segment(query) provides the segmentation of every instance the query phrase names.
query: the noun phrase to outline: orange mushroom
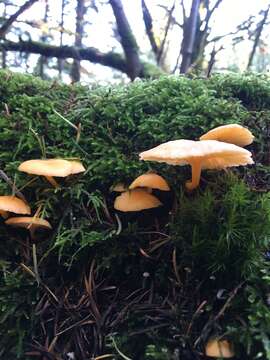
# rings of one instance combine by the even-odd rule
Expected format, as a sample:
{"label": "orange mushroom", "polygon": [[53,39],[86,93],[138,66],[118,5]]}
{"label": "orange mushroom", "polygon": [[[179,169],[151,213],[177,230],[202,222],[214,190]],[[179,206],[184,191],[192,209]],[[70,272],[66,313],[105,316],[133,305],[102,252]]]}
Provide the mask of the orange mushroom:
{"label": "orange mushroom", "polygon": [[[33,253],[33,259],[34,269],[37,279],[38,283],[40,280],[38,270],[37,256],[35,231],[39,229],[45,229],[49,230],[53,228],[51,226],[50,224],[47,220],[40,218],[35,215],[36,216],[30,217],[32,216],[22,217],[16,217],[10,218],[4,222],[8,225],[15,227],[19,227],[24,228],[29,230],[31,239],[33,241],[32,245]],[[38,210],[37,213],[39,212]]]}
{"label": "orange mushroom", "polygon": [[225,125],[217,127],[209,131],[205,134],[200,137],[200,140],[215,140],[223,142],[235,144],[236,145],[242,147],[246,146],[252,143],[254,138],[253,134],[246,128],[240,125],[236,124],[228,124],[230,125]]}
{"label": "orange mushroom", "polygon": [[123,212],[139,211],[143,210],[157,207],[163,204],[157,198],[143,189],[135,189],[129,191],[123,192],[120,196],[116,197],[114,204],[114,208]]}
{"label": "orange mushroom", "polygon": [[202,169],[224,169],[228,167],[251,164],[253,164],[252,155],[249,151],[233,144],[230,144],[213,140],[198,141],[186,140],[181,139],[181,140],[170,141],[162,144],[152,149],[140,153],[140,160],[145,160],[163,162],[173,165],[191,165],[192,169],[192,180],[185,183],[188,190],[192,190],[199,186],[200,178]]}
{"label": "orange mushroom", "polygon": [[22,200],[14,196],[0,196],[0,215],[4,217],[5,218],[7,217],[9,212],[15,213],[18,214],[30,214],[31,212],[30,207]]}
{"label": "orange mushroom", "polygon": [[40,218],[33,216],[35,217],[12,217],[5,221],[6,224],[9,225],[16,227],[20,227],[28,229],[52,229],[52,227],[48,221],[44,219]]}
{"label": "orange mushroom", "polygon": [[227,340],[212,339],[211,338],[206,345],[205,350],[205,354],[210,357],[221,358],[231,358],[235,356],[235,355],[232,344]]}
{"label": "orange mushroom", "polygon": [[27,216],[23,217],[12,217],[5,221],[6,224],[15,227],[19,227],[24,228],[29,230],[31,237],[32,240],[36,239],[35,238],[35,231],[39,229],[44,229],[48,230],[52,229],[52,227],[48,221],[44,219],[34,216],[33,217],[29,216],[30,217]]}
{"label": "orange mushroom", "polygon": [[137,188],[144,187],[152,189],[158,189],[164,191],[170,191],[170,188],[168,184],[164,178],[157,174],[153,173],[147,173],[141,175],[134,180],[129,187],[129,189],[133,189]]}
{"label": "orange mushroom", "polygon": [[66,177],[72,174],[76,174],[85,171],[85,169],[82,164],[78,161],[72,161],[61,159],[35,159],[31,160],[28,160],[20,164],[18,170],[31,174],[45,176],[48,181],[55,187],[59,186],[53,177]]}

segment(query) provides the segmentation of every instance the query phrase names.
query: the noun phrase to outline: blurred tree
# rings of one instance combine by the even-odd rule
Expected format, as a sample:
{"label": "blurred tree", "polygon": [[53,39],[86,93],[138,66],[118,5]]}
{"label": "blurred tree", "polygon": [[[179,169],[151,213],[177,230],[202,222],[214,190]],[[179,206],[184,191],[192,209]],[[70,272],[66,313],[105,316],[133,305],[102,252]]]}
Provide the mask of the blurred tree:
{"label": "blurred tree", "polygon": [[[48,0],[45,0],[45,7],[43,20],[42,27],[42,32],[41,41],[44,43],[46,43],[48,38],[48,20],[49,8],[49,4]],[[42,54],[38,61],[39,73],[40,77],[43,79],[45,78],[44,69],[45,66],[47,62],[47,58],[43,55]]]}
{"label": "blurred tree", "polygon": [[[185,73],[195,68],[199,70],[205,69],[207,75],[209,76],[216,62],[217,54],[224,49],[223,43],[226,36],[234,45],[245,40],[248,36],[254,40],[253,47],[249,61],[250,65],[260,41],[263,29],[267,21],[269,7],[261,12],[262,18],[255,30],[251,31],[252,27],[257,21],[255,16],[251,16],[236,27],[233,31],[215,36],[212,30],[212,25],[215,18],[216,10],[223,4],[224,0],[160,0],[160,4],[156,2],[156,7],[164,11],[164,17],[161,22],[157,20],[153,4],[148,0],[141,0],[141,14],[150,48],[150,52],[146,51],[135,36],[137,29],[133,22],[129,22],[125,7],[127,3],[122,0],[79,0],[75,1],[62,0],[56,3],[52,0],[45,0],[45,11],[43,18],[31,20],[20,20],[19,17],[39,0],[29,0],[22,3],[18,0],[9,0],[7,7],[5,0],[2,7],[2,16],[0,20],[0,45],[2,53],[2,67],[7,66],[7,53],[12,52],[19,54],[24,54],[26,60],[31,53],[40,55],[38,63],[40,76],[45,77],[46,69],[52,69],[52,63],[54,72],[60,79],[64,75],[68,74],[73,82],[80,81],[81,72],[90,76],[94,73],[88,66],[81,68],[81,61],[85,60],[90,63],[103,65],[126,75],[132,80],[138,77],[152,77],[168,71]],[[98,24],[99,18],[105,32],[111,31],[110,43],[97,42],[95,34],[91,31],[93,23]],[[172,48],[173,38],[175,41],[175,30],[179,37],[178,47],[174,50],[175,66],[167,64],[168,56]],[[50,21],[48,22],[49,9],[59,6],[58,12],[50,11]],[[49,61],[50,58],[57,58],[57,63]],[[206,54],[210,59],[207,65],[205,60]],[[96,44],[95,48],[89,44]]]}
{"label": "blurred tree", "polygon": [[[85,4],[85,0],[77,0],[76,17],[75,43],[74,41],[74,43],[75,49],[80,48],[82,47],[82,43],[83,33],[84,23],[83,23],[86,10]],[[76,82],[80,80],[80,60],[78,59],[74,59],[71,71],[71,77],[73,82]]]}
{"label": "blurred tree", "polygon": [[270,4],[268,4],[268,7],[264,10],[261,11],[262,18],[260,22],[257,25],[256,29],[254,33],[254,40],[252,50],[249,57],[247,68],[248,69],[251,67],[254,57],[256,50],[259,45],[262,33],[262,31],[267,21],[268,16],[270,7]]}

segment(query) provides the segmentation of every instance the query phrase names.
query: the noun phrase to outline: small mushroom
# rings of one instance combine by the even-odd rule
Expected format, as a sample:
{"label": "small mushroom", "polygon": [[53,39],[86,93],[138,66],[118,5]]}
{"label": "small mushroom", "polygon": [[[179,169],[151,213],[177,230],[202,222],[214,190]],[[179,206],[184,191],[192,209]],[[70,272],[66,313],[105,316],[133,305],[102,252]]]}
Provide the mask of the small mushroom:
{"label": "small mushroom", "polygon": [[72,161],[61,159],[35,159],[31,160],[28,160],[20,164],[18,170],[31,174],[45,176],[48,181],[55,187],[59,186],[53,177],[67,177],[67,176],[85,171],[85,169],[82,164],[78,161]]}
{"label": "small mushroom", "polygon": [[[32,216],[22,217],[16,217],[10,218],[4,222],[8,225],[15,227],[19,227],[24,228],[29,230],[31,239],[32,241],[33,255],[33,259],[34,269],[37,279],[38,283],[40,280],[38,270],[37,256],[36,245],[36,240],[35,231],[39,229],[44,229],[48,230],[52,229],[51,225],[50,224],[47,220],[40,218],[35,215],[36,216],[30,217]],[[37,213],[39,212],[38,210]]]}
{"label": "small mushroom", "polygon": [[44,219],[40,218],[33,216],[35,217],[12,217],[5,221],[6,224],[9,225],[16,227],[20,227],[28,229],[52,229],[52,227],[48,221]]}
{"label": "small mushroom", "polygon": [[170,141],[162,144],[152,149],[140,153],[140,160],[145,160],[163,162],[173,165],[191,165],[192,169],[192,180],[185,183],[188,190],[192,190],[199,186],[200,178],[202,169],[223,169],[229,167],[242,165],[253,164],[252,155],[249,151],[233,144],[230,144],[213,140],[197,141],[187,140],[179,139],[181,140]]}
{"label": "small mushroom", "polygon": [[232,344],[227,340],[211,339],[211,341],[210,339],[206,345],[205,350],[205,352],[206,356],[218,358],[233,358],[235,355]]}
{"label": "small mushroom", "polygon": [[247,146],[253,142],[254,137],[250,131],[246,128],[238,124],[228,124],[230,125],[225,125],[217,127],[209,131],[205,134],[200,137],[200,140],[215,140],[227,143],[231,143],[241,147]]}
{"label": "small mushroom", "polygon": [[120,195],[121,196],[116,197],[114,204],[114,208],[123,212],[139,211],[152,208],[155,208],[162,205],[158,198],[157,198],[143,189],[136,189],[124,192]]}
{"label": "small mushroom", "polygon": [[26,217],[12,217],[5,221],[6,224],[15,227],[19,227],[27,229],[30,231],[31,239],[34,240],[35,238],[35,231],[39,229],[43,229],[48,230],[52,229],[51,225],[50,224],[47,220],[34,216],[33,217],[29,216]]}
{"label": "small mushroom", "polygon": [[164,178],[157,174],[153,173],[147,173],[142,175],[141,175],[134,180],[129,187],[129,189],[133,189],[141,187],[144,187],[152,189],[158,189],[164,191],[170,191],[170,188],[168,184]]}
{"label": "small mushroom", "polygon": [[0,196],[0,215],[4,217],[5,218],[7,217],[9,212],[15,213],[18,214],[30,214],[31,212],[30,207],[22,200],[14,196]]}

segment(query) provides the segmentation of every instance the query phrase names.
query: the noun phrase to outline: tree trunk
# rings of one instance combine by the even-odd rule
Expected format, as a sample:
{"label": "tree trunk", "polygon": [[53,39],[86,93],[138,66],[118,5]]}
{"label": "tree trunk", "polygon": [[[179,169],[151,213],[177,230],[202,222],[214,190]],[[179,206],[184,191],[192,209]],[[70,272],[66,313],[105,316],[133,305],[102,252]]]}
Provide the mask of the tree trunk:
{"label": "tree trunk", "polygon": [[[47,62],[47,58],[45,56],[41,56],[39,60],[39,75],[43,80],[44,78],[44,66]],[[44,16],[43,20],[46,25],[48,21],[48,17],[49,7],[48,0],[46,0],[45,3],[45,7]],[[45,43],[46,43],[47,37],[47,36],[43,34],[41,37],[41,41]]]}
{"label": "tree trunk", "polygon": [[183,34],[182,51],[182,60],[180,68],[180,73],[186,73],[191,65],[194,46],[195,37],[196,35],[197,23],[199,15],[199,10],[200,0],[193,0],[192,3],[190,15],[187,21],[184,25]]}
{"label": "tree trunk", "polygon": [[153,22],[152,17],[146,4],[144,0],[142,0],[141,5],[142,6],[143,18],[147,35],[150,43],[151,45],[152,50],[155,55],[156,59],[158,59],[159,48],[157,44],[154,36],[153,27]]}
{"label": "tree trunk", "polygon": [[[4,49],[2,49],[2,67],[3,69],[6,68],[6,50]],[[6,7],[7,9],[6,2],[4,5],[3,18],[5,19],[7,14],[6,11]],[[5,39],[5,35],[4,34],[3,39]]]}
{"label": "tree trunk", "polygon": [[180,68],[180,72],[181,74],[185,74],[188,70],[191,64],[192,55],[193,51],[196,32],[197,26],[198,16],[199,12],[200,0],[193,0],[192,3],[189,17],[187,21],[184,25],[184,33],[182,49],[182,60]]}
{"label": "tree trunk", "polygon": [[125,14],[121,0],[109,0],[113,10],[117,25],[117,27],[121,40],[121,44],[125,54],[127,65],[127,73],[131,80],[133,80],[141,74],[142,68],[142,64],[139,57],[138,47],[137,43]]}
{"label": "tree trunk", "polygon": [[[75,48],[81,48],[82,46],[83,29],[84,25],[83,23],[86,10],[85,4],[85,0],[77,0],[76,17],[76,29],[75,40],[74,44]],[[71,73],[72,82],[76,82],[80,81],[80,60],[76,59],[75,59],[72,66]]]}
{"label": "tree trunk", "polygon": [[[63,45],[63,34],[64,22],[64,18],[65,4],[66,6],[65,0],[62,0],[61,7],[61,12],[60,29],[60,47],[64,46]],[[59,78],[60,80],[62,79],[63,63],[63,59],[58,59],[57,63],[58,63]]]}

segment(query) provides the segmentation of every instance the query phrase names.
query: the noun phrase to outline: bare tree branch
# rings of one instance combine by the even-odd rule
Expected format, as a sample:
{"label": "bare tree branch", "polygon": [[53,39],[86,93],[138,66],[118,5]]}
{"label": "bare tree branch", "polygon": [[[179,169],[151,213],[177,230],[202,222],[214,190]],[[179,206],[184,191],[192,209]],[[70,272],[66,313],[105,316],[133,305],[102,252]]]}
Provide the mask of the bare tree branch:
{"label": "bare tree branch", "polygon": [[138,75],[139,77],[142,70],[142,64],[139,57],[138,46],[124,11],[123,6],[121,0],[108,0],[113,10],[117,25],[118,32],[120,36],[121,42],[122,47],[124,51],[127,63],[127,74],[133,81]]}
{"label": "bare tree branch", "polygon": [[[176,20],[176,19],[172,14],[171,16],[171,23],[172,25],[176,25],[181,28],[183,28],[183,24]],[[171,10],[171,7],[170,10],[167,6],[160,4],[157,5],[157,6],[163,9],[169,14]]]}
{"label": "bare tree branch", "polygon": [[94,63],[98,63],[102,65],[111,67],[122,72],[127,73],[127,65],[125,59],[121,55],[112,52],[106,53],[101,52],[95,48],[89,48],[81,49],[69,46],[64,46],[60,47],[42,43],[38,42],[26,41],[28,42],[22,41],[18,42],[18,43],[10,41],[5,41],[0,44],[0,48],[4,49],[8,51],[16,51],[29,53],[33,53],[43,55],[49,57],[54,57],[60,59],[64,59],[69,58],[81,60],[87,60]]}
{"label": "bare tree branch", "polygon": [[157,44],[155,40],[153,29],[153,23],[151,15],[144,0],[142,0],[141,3],[143,15],[144,25],[145,23],[146,32],[150,42],[152,50],[154,53],[156,57],[156,60],[158,57],[159,49]]}
{"label": "bare tree branch", "polygon": [[212,70],[216,61],[216,56],[220,51],[224,49],[223,45],[222,45],[217,49],[216,50],[216,45],[214,44],[210,57],[210,59],[208,63],[207,70],[206,74],[208,78],[210,77]]}
{"label": "bare tree branch", "polygon": [[259,24],[256,30],[256,34],[252,50],[249,57],[247,68],[248,69],[251,67],[256,50],[259,43],[260,38],[262,33],[263,28],[267,20],[268,14],[269,14],[270,4],[269,4],[267,9],[264,11],[263,12],[263,18]]}
{"label": "bare tree branch", "polygon": [[[129,77],[129,70],[128,65],[126,61],[121,54],[116,53],[112,52],[104,53],[101,52],[97,49],[92,47],[86,48],[77,48],[70,46],[55,46],[39,42],[27,41],[12,42],[12,41],[5,40],[5,41],[0,42],[0,50],[3,49],[7,51],[15,51],[38,54],[43,55],[47,57],[54,57],[58,59],[65,59],[70,58],[80,60],[86,60],[90,62],[100,64],[117,70],[128,75]],[[146,78],[150,76],[152,71],[158,70],[155,66],[151,65],[150,69],[147,63],[142,63],[142,67],[139,75],[138,76]],[[162,71],[159,72],[161,75]]]}
{"label": "bare tree branch", "polygon": [[164,51],[164,47],[167,39],[169,29],[171,25],[172,19],[172,15],[175,8],[175,0],[171,8],[168,13],[168,17],[167,24],[166,24],[164,36],[159,50],[157,60],[159,64]]}
{"label": "bare tree branch", "polygon": [[182,13],[183,19],[183,23],[187,20],[186,9],[185,10],[184,0],[181,0],[181,1],[180,5],[181,3]]}
{"label": "bare tree branch", "polygon": [[0,38],[3,38],[8,31],[10,27],[17,18],[26,10],[30,7],[36,2],[39,0],[28,0],[8,19],[4,22],[4,23],[0,28]]}
{"label": "bare tree branch", "polygon": [[209,27],[209,23],[212,16],[214,12],[219,6],[223,0],[216,0],[216,2],[211,9],[207,8],[207,11],[205,19],[204,18],[205,26],[203,32],[207,31]]}

